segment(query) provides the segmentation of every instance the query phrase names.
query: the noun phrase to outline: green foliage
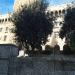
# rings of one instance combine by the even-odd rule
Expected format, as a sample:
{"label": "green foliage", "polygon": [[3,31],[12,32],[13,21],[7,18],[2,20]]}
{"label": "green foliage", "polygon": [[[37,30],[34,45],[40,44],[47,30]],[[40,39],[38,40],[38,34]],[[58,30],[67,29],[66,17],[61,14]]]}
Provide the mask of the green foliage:
{"label": "green foliage", "polygon": [[22,10],[17,14],[15,14],[13,15],[14,19],[13,22],[15,25],[16,30],[15,28],[15,30],[18,44],[22,46],[23,47],[25,47],[28,51],[29,47],[30,45],[33,51],[36,47],[38,50],[43,42],[45,44],[47,40],[48,35],[51,34],[53,26],[52,19],[53,18],[48,17],[50,16],[46,14],[45,11],[47,7],[48,3],[47,5],[47,1],[46,3],[45,0],[40,0],[40,2],[35,2],[31,5],[27,6],[29,7],[25,6],[24,6]]}
{"label": "green foliage", "polygon": [[67,14],[66,14],[64,19],[64,23],[61,29],[60,36],[60,37],[64,38],[62,37],[69,37],[71,33],[75,30],[75,8],[68,8],[67,10]]}
{"label": "green foliage", "polygon": [[45,47],[45,51],[42,51],[43,54],[48,54],[46,55],[53,53],[53,49],[50,45],[46,45]]}
{"label": "green foliage", "polygon": [[53,49],[50,45],[46,45],[45,48],[45,50],[53,50]]}
{"label": "green foliage", "polygon": [[70,39],[70,43],[71,49],[75,51],[75,31],[71,34]]}
{"label": "green foliage", "polygon": [[75,8],[68,8],[67,10],[67,14],[66,14],[64,19],[64,23],[62,27],[60,32],[60,36],[61,38],[66,37],[66,41],[69,45],[70,44],[71,49],[74,50],[75,50]]}
{"label": "green foliage", "polygon": [[55,45],[54,48],[54,53],[59,53],[60,49],[59,45]]}
{"label": "green foliage", "polygon": [[72,51],[70,46],[66,45],[64,45],[63,48],[63,54],[68,55],[72,54]]}

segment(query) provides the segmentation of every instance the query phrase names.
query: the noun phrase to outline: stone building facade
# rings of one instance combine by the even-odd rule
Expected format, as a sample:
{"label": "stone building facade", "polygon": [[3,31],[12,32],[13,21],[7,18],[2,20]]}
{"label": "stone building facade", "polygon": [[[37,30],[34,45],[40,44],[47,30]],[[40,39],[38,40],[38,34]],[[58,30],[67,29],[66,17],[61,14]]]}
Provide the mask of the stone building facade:
{"label": "stone building facade", "polygon": [[51,16],[53,16],[55,20],[53,21],[54,25],[53,32],[50,39],[52,40],[46,43],[49,44],[52,46],[56,45],[56,44],[60,46],[60,50],[63,50],[63,47],[65,43],[65,36],[62,40],[59,35],[59,34],[62,26],[64,22],[64,18],[67,12],[67,10],[69,7],[72,8],[75,6],[71,3],[67,4],[65,4],[54,6],[49,6],[47,10],[48,11],[49,11]]}
{"label": "stone building facade", "polygon": [[14,26],[11,20],[12,20],[12,14],[8,13],[9,14],[1,15],[0,16],[0,44],[14,44],[15,43],[14,39],[15,39],[14,35],[15,37],[14,30]]}

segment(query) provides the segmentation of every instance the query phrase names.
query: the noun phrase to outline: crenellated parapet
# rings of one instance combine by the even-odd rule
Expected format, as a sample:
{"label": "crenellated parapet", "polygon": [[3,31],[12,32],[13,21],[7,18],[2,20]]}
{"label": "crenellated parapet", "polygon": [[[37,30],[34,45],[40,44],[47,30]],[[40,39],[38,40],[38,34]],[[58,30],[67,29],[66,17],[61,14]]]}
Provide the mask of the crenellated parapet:
{"label": "crenellated parapet", "polygon": [[0,23],[11,22],[12,18],[12,15],[8,13],[9,14],[1,15],[0,16]]}

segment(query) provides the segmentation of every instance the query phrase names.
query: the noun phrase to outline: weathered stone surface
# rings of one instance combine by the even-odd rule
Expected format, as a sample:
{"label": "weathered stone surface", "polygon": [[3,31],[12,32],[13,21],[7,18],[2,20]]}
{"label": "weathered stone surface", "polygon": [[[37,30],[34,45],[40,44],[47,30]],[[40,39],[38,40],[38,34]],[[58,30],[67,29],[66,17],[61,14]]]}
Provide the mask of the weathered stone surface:
{"label": "weathered stone surface", "polygon": [[[62,56],[64,57],[60,60],[56,59],[58,58],[56,56],[55,59],[51,59],[51,57],[49,56],[45,56],[47,57],[44,56],[42,57],[28,57],[22,58],[24,57],[18,58],[14,58],[13,63],[10,63],[10,67],[11,66],[9,71],[10,73],[10,75],[75,75],[75,65],[74,67],[75,63],[75,62],[71,61],[70,61],[69,57],[68,57]],[[64,58],[65,57],[65,61]]]}
{"label": "weathered stone surface", "polygon": [[[68,61],[64,60],[57,60],[59,59],[52,60],[51,57],[47,56],[49,57],[45,56],[47,57],[23,57],[19,58],[15,57],[10,57],[8,60],[4,61],[6,60],[2,60],[2,62],[5,62],[1,64],[0,62],[0,68],[2,65],[3,69],[0,69],[0,73],[3,73],[1,72],[6,73],[3,75],[75,75],[75,62],[73,62],[69,60]],[[1,59],[0,61],[1,63]],[[6,65],[3,65],[4,64]]]}
{"label": "weathered stone surface", "polygon": [[58,54],[55,55],[51,54],[53,55],[44,56],[30,57],[17,57],[18,53],[17,51],[18,49],[14,46],[0,46],[0,54],[1,52],[0,57],[0,75],[75,75],[75,57],[71,56],[58,55]]}

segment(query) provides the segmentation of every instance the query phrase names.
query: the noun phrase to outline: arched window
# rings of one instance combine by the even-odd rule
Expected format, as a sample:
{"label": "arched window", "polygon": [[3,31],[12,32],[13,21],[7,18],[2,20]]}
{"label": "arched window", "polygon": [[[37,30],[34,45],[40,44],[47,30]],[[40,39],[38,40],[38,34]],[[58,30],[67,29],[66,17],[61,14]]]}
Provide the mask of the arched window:
{"label": "arched window", "polygon": [[58,16],[58,11],[55,11],[55,16]]}
{"label": "arched window", "polygon": [[0,22],[1,24],[1,19]]}
{"label": "arched window", "polygon": [[11,18],[8,18],[8,21],[11,21]]}
{"label": "arched window", "polygon": [[5,20],[6,23],[7,19],[7,17]]}
{"label": "arched window", "polygon": [[65,14],[65,10],[62,10],[62,14]]}
{"label": "arched window", "polygon": [[2,19],[2,22],[4,22],[4,19]]}
{"label": "arched window", "polygon": [[59,15],[61,15],[61,10],[59,10]]}
{"label": "arched window", "polygon": [[47,11],[47,15],[50,15],[49,11],[48,13]]}
{"label": "arched window", "polygon": [[54,11],[51,11],[51,15],[52,17],[54,13],[52,12]]}

